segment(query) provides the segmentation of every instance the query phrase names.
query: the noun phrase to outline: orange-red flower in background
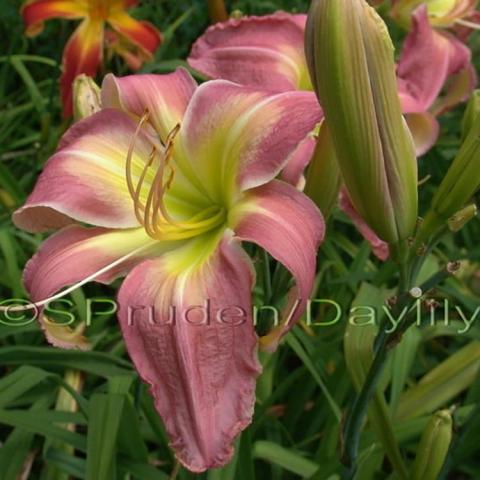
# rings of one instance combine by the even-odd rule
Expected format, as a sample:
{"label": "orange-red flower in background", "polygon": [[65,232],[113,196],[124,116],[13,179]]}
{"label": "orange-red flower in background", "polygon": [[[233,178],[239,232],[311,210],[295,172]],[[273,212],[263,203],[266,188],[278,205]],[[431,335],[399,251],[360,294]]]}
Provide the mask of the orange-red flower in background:
{"label": "orange-red flower in background", "polygon": [[[27,0],[22,9],[22,14],[26,27],[26,35],[31,36],[36,35],[42,31],[44,21],[53,18],[82,19],[81,23],[70,38],[65,47],[63,55],[63,71],[60,82],[64,117],[69,117],[72,113],[72,84],[76,76],[83,73],[94,77],[103,57],[103,49],[106,23],[110,26],[124,45],[131,45],[115,51],[125,57],[122,52],[127,53],[126,60],[130,67],[134,66],[138,67],[151,56],[161,43],[162,37],[160,33],[153,25],[148,22],[135,20],[125,10],[136,5],[138,0]],[[133,61],[132,55],[136,56],[136,62]]]}

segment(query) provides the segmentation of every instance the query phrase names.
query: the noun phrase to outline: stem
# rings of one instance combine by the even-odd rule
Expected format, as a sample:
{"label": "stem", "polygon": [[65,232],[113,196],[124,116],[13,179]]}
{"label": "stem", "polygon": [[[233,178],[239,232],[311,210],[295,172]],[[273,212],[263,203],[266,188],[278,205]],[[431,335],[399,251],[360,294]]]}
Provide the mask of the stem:
{"label": "stem", "polygon": [[[343,439],[344,451],[342,463],[347,467],[343,476],[345,480],[354,478],[357,468],[357,460],[361,433],[368,406],[374,394],[385,367],[388,354],[394,347],[405,332],[416,320],[406,317],[396,330],[389,333],[382,327],[374,342],[374,358],[362,388],[355,400],[351,409],[348,413],[343,432]],[[401,276],[399,288],[400,293],[396,309],[400,312],[410,304],[411,299],[408,293],[408,271],[405,266],[401,266]],[[456,265],[449,264],[446,268],[436,273],[420,287],[423,293],[428,291],[455,272]]]}
{"label": "stem", "polygon": [[377,351],[362,389],[356,398],[352,408],[348,414],[343,433],[344,452],[342,462],[349,469],[345,472],[344,479],[353,479],[355,475],[357,467],[356,462],[358,454],[360,437],[361,432],[368,405],[373,396],[384,369],[387,353],[388,335],[383,328],[379,333],[376,339],[376,349]]}
{"label": "stem", "polygon": [[209,14],[211,19],[213,23],[223,22],[229,19],[228,15],[224,1],[225,0],[207,0]]}

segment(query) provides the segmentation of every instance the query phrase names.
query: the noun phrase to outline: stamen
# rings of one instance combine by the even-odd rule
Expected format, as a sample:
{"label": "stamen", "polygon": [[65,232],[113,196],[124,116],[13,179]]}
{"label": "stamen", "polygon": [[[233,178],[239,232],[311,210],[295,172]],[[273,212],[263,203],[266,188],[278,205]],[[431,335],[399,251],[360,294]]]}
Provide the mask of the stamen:
{"label": "stamen", "polygon": [[29,311],[27,310],[37,309],[54,301],[62,298],[88,283],[94,280],[98,277],[108,272],[122,263],[146,249],[151,247],[157,243],[152,241],[147,244],[140,247],[125,255],[88,276],[79,282],[56,294],[46,299],[36,302],[31,303],[27,305],[11,307],[6,307],[0,306],[0,311],[10,312]]}
{"label": "stamen", "polygon": [[[132,172],[132,158],[135,144],[141,129],[150,116],[146,110],[138,125],[129,148],[126,165],[127,175],[127,182],[134,204],[135,214],[140,224],[144,227],[147,234],[152,238],[158,240],[178,240],[190,238],[220,225],[225,220],[225,210],[217,206],[211,206],[194,215],[186,221],[179,221],[172,217],[168,211],[165,202],[165,194],[172,186],[175,176],[175,169],[172,162],[175,139],[180,130],[180,124],[176,125],[168,134],[165,140],[161,142],[163,148],[160,153],[154,146],[135,187]],[[141,196],[147,174],[153,165],[156,170],[145,203],[141,202]]]}
{"label": "stamen", "polygon": [[146,108],[145,111],[138,124],[132,139],[130,143],[127,155],[126,164],[126,179],[129,192],[133,199],[135,198],[135,189],[133,184],[132,175],[132,159],[136,141],[144,124],[148,121],[149,117],[149,112]]}
{"label": "stamen", "polygon": [[144,168],[141,175],[137,186],[135,192],[133,200],[134,200],[134,205],[135,213],[136,217],[140,224],[143,224],[143,217],[144,219],[143,212],[145,211],[145,207],[140,199],[142,187],[147,173],[153,162],[155,158],[156,153],[156,149],[157,148],[153,147],[149,159]]}
{"label": "stamen", "polygon": [[462,26],[476,30],[480,30],[480,24],[474,23],[476,22],[471,22],[467,20],[459,19],[458,19],[453,22]]}

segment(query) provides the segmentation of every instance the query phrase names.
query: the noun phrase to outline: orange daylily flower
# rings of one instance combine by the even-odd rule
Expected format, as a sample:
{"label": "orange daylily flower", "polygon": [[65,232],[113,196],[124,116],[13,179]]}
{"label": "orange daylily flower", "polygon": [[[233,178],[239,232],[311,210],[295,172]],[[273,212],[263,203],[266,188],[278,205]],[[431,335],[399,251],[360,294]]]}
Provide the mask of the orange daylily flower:
{"label": "orange daylily flower", "polygon": [[[26,34],[31,37],[43,31],[43,21],[54,18],[82,19],[81,23],[70,38],[65,47],[63,55],[63,71],[60,81],[62,103],[64,116],[69,117],[72,113],[72,85],[76,76],[83,73],[89,76],[95,76],[103,57],[103,49],[106,23],[112,28],[124,43],[132,45],[130,49],[123,49],[128,53],[127,64],[139,67],[145,60],[149,59],[161,43],[162,39],[161,33],[149,22],[135,20],[125,10],[138,4],[138,0],[27,0],[22,9],[22,14],[26,27]],[[135,52],[137,62],[132,61],[132,52]],[[117,50],[121,55],[123,50]]]}

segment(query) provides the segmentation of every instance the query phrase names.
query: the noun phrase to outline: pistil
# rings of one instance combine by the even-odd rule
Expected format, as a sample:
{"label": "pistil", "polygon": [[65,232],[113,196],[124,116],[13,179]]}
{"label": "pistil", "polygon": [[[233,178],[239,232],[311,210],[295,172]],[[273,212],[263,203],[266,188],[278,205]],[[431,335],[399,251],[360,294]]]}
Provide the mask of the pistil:
{"label": "pistil", "polygon": [[[168,134],[165,141],[161,140],[162,152],[154,145],[136,185],[134,184],[132,170],[132,159],[136,141],[142,129],[149,119],[149,113],[147,109],[139,122],[129,147],[126,163],[126,177],[128,188],[134,204],[135,214],[139,222],[151,238],[164,241],[187,239],[200,235],[223,224],[226,218],[226,210],[219,205],[212,205],[197,213],[187,220],[178,220],[172,217],[168,211],[165,202],[165,195],[171,189],[175,176],[175,169],[173,163],[173,155],[175,140],[180,130],[180,124],[176,125]],[[141,199],[147,174],[152,168],[156,169],[145,203]]]}

